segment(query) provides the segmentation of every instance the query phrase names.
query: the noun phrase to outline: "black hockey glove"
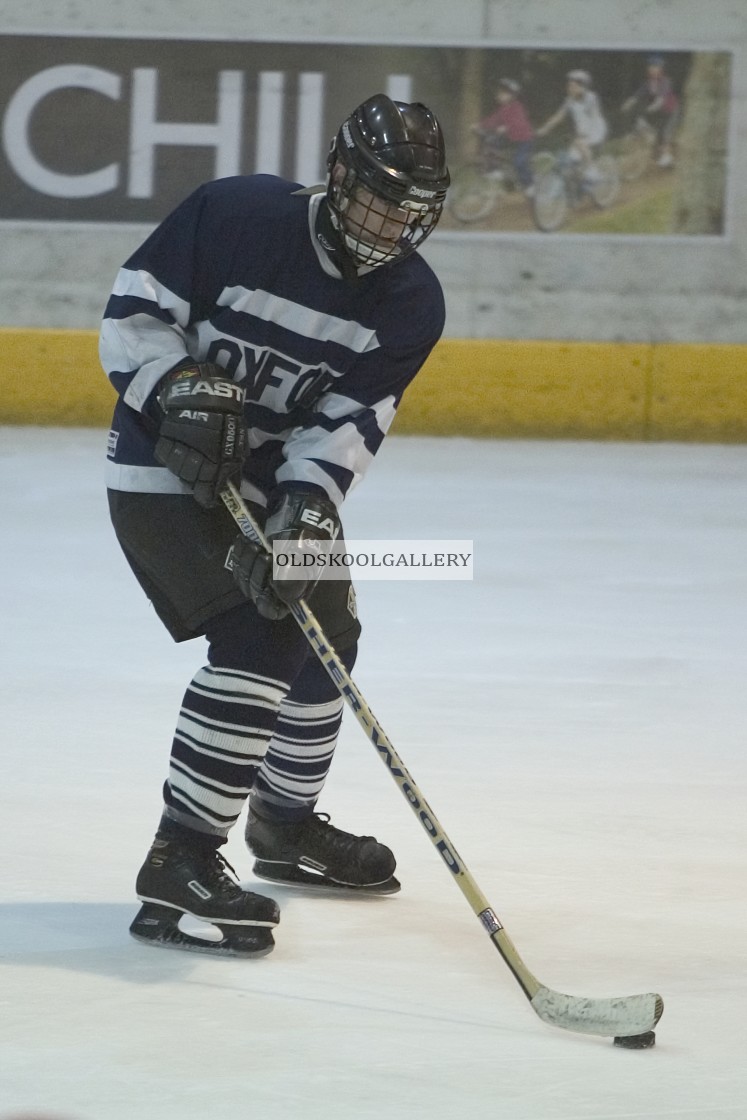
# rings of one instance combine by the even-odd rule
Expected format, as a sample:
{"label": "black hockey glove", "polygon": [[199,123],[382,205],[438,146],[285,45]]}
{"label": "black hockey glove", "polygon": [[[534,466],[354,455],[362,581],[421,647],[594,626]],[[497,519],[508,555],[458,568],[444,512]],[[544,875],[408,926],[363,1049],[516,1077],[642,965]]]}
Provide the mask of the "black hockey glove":
{"label": "black hockey glove", "polygon": [[194,498],[204,507],[217,505],[227,482],[240,474],[246,446],[246,431],[243,420],[244,389],[229,379],[221,366],[210,363],[197,363],[171,372],[163,381],[157,399],[161,414],[159,437],[155,449],[156,459],[192,488]]}
{"label": "black hockey glove", "polygon": [[[273,620],[284,618],[289,612],[289,605],[310,594],[318,579],[321,569],[311,564],[283,568],[283,575],[273,580],[273,555],[242,535],[237,538],[228,555],[227,564],[242,592],[255,603],[258,611],[263,617]],[[298,541],[298,549],[293,549],[290,558],[303,560],[304,555],[315,556],[315,542],[331,542],[338,536],[340,528],[339,516],[334,505],[319,487],[300,484],[290,489],[281,491],[270,504],[265,533],[270,545],[278,541]]]}

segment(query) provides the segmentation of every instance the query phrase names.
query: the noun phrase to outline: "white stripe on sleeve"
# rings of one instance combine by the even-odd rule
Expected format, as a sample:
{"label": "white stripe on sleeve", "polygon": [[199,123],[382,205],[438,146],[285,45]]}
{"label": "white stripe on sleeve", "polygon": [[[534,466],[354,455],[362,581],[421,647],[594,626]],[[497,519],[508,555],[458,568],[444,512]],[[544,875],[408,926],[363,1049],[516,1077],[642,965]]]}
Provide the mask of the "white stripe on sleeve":
{"label": "white stripe on sleeve", "polygon": [[375,331],[353,320],[347,320],[299,304],[261,289],[253,290],[238,285],[223,290],[217,302],[222,306],[227,306],[236,311],[252,315],[264,321],[274,323],[301,336],[320,341],[331,341],[357,353],[363,353],[380,348]]}

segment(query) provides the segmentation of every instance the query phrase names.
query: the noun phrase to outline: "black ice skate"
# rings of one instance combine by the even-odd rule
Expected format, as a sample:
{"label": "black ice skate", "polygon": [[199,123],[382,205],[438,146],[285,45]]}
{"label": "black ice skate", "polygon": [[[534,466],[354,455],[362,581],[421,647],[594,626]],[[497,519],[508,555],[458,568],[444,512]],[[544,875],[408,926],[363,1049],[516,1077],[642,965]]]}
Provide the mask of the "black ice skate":
{"label": "black ice skate", "polygon": [[316,814],[297,822],[276,821],[262,815],[250,805],[246,831],[247,845],[256,858],[253,870],[256,877],[278,883],[369,894],[387,894],[397,892],[401,886],[393,874],[396,864],[392,851],[371,837],[360,837],[340,830],[331,825],[327,814]]}
{"label": "black ice skate", "polygon": [[[202,845],[159,837],[155,839],[136,881],[137,896],[144,903],[130,927],[130,933],[137,939],[152,945],[227,956],[258,956],[268,954],[275,947],[271,929],[279,922],[279,911],[276,903],[270,898],[242,890],[226,870],[233,870],[218,850]],[[189,915],[218,928],[223,937],[220,941],[182,931],[178,924],[183,915]]]}

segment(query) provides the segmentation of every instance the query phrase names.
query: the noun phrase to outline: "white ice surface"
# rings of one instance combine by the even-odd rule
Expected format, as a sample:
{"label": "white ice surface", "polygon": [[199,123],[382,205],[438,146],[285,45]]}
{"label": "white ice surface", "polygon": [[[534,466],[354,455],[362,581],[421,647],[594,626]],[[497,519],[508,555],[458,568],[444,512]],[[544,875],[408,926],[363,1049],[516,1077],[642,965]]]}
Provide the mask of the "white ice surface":
{"label": "white ice surface", "polygon": [[[544,1026],[534,1014],[355,721],[349,715],[323,803],[341,826],[375,834],[396,849],[402,894],[373,901],[311,898],[276,889],[283,911],[274,955],[251,963],[142,948],[126,932],[136,908],[132,886],[158,817],[172,727],[185,684],[204,659],[203,643],[173,646],[128,571],[109,527],[102,481],[104,434],[97,431],[0,429],[0,691],[0,1118],[31,1111],[71,1120],[383,1120],[460,1120],[475,1115],[516,1120],[642,1120],[746,1118],[747,839],[747,447],[389,439],[365,484],[348,500],[345,526],[350,537],[475,538],[475,583],[361,583],[365,636],[355,678],[526,960],[545,984],[576,995],[611,996],[659,990],[667,1002],[655,1050],[635,1053]],[[227,854],[248,883],[251,863],[236,830]]]}

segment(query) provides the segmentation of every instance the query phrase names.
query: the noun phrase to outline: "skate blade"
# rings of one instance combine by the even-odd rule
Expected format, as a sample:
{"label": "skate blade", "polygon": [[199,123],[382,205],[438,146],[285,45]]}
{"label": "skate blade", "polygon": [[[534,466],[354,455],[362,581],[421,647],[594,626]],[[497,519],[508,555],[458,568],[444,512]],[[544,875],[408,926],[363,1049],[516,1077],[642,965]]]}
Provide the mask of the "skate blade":
{"label": "skate blade", "polygon": [[401,883],[393,876],[380,884],[347,884],[335,881],[323,874],[312,872],[295,865],[256,860],[253,867],[253,873],[256,877],[266,881],[308,889],[312,891],[334,894],[366,896],[395,894],[401,890]]}
{"label": "skate blade", "polygon": [[[183,912],[171,908],[149,903],[144,903],[129,928],[130,935],[140,942],[149,946],[190,951],[215,956],[249,958],[265,956],[273,950],[275,944],[271,931],[265,927],[207,924],[203,923],[207,936],[203,937],[182,930],[179,925]],[[190,917],[191,921],[198,927],[200,922]],[[220,939],[214,936],[216,932],[220,933]]]}

